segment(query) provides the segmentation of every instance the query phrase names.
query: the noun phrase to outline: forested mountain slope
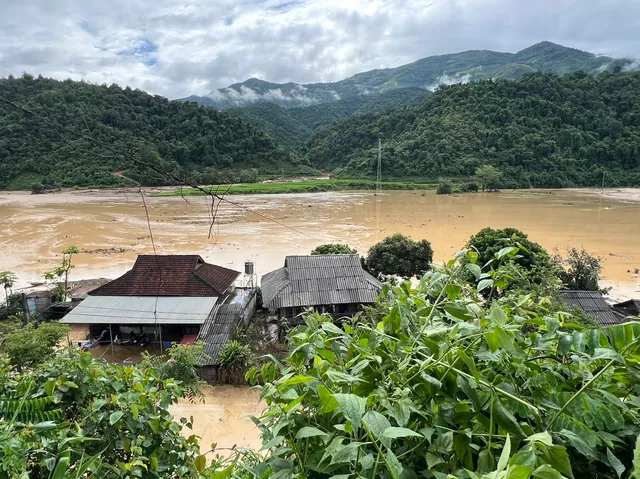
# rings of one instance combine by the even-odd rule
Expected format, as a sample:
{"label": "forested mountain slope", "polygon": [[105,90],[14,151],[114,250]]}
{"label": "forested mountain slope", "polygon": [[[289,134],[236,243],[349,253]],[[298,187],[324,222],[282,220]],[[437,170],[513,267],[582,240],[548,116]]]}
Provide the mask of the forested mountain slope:
{"label": "forested mountain slope", "polygon": [[312,166],[344,176],[375,177],[377,161],[377,143],[379,136],[383,142],[383,178],[417,178],[430,181],[440,178],[471,178],[478,166],[491,163],[505,173],[505,186],[528,187],[595,186],[601,183],[604,171],[607,186],[640,185],[640,73],[606,72],[594,77],[580,71],[559,77],[551,74],[530,74],[516,81],[499,80],[441,87],[421,104],[379,115],[366,115],[345,119],[318,133],[304,148]]}
{"label": "forested mountain slope", "polygon": [[298,163],[294,155],[262,132],[231,115],[191,103],[184,103],[114,85],[100,86],[68,80],[62,81],[26,75],[20,78],[0,79],[0,97],[24,106],[49,119],[67,138],[62,138],[42,121],[0,101],[0,188],[24,188],[41,181],[46,187],[105,186],[122,184],[123,180],[112,173],[120,171],[147,184],[164,182],[92,142],[69,133],[69,127],[90,136],[117,150],[133,154],[179,175],[190,175],[196,179],[205,168],[230,170],[252,168],[267,172],[293,171],[306,168]]}
{"label": "forested mountain slope", "polygon": [[424,100],[430,92],[419,88],[404,88],[389,91],[378,95],[360,95],[329,103],[324,103],[312,106],[286,109],[269,102],[260,102],[241,108],[227,110],[229,114],[240,118],[266,132],[284,145],[294,148],[311,138],[314,132],[333,123],[338,120],[355,115],[370,113],[382,113],[389,110],[412,105]]}
{"label": "forested mountain slope", "polygon": [[334,83],[299,84],[295,83],[277,84],[254,78],[213,91],[206,96],[192,96],[182,100],[194,101],[221,109],[246,106],[258,102],[270,102],[286,108],[296,108],[322,103],[328,103],[365,94],[369,95],[400,88],[435,89],[438,85],[494,78],[514,79],[531,72],[547,72],[561,74],[576,71],[583,71],[593,74],[631,64],[630,60],[609,58],[547,42],[540,42],[516,53],[507,53],[484,50],[475,50],[427,57],[399,67],[366,71]]}

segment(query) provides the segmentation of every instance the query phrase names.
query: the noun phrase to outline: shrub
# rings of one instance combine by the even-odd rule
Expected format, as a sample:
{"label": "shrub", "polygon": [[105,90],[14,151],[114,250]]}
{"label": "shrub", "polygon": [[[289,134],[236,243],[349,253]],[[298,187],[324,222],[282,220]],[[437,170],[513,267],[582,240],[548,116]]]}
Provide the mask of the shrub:
{"label": "shrub", "polygon": [[464,183],[462,186],[463,191],[468,192],[477,192],[479,189],[478,184],[474,182],[470,182],[472,183]]}
{"label": "shrub", "polygon": [[555,261],[562,267],[567,266],[566,270],[562,269],[560,275],[567,288],[573,290],[599,291],[599,280],[602,269],[601,258],[590,255],[584,248],[579,250],[575,248],[571,248],[568,252],[568,257],[565,259],[561,258],[559,254],[555,254]]}
{"label": "shrub", "polygon": [[204,348],[204,343],[199,341],[192,345],[183,345],[174,343],[167,351],[167,355],[151,355],[145,351],[142,354],[142,360],[139,366],[144,369],[154,369],[159,378],[164,379],[168,379],[172,378],[179,381],[185,390],[185,396],[193,401],[197,398],[203,400],[204,398],[201,388],[204,384],[200,379],[197,373],[197,366],[202,358],[207,357]]}
{"label": "shrub", "polygon": [[200,455],[197,439],[193,436],[186,438],[181,435],[181,428],[190,424],[186,419],[176,422],[168,408],[182,396],[182,388],[174,379],[159,379],[155,370],[136,367],[121,367],[93,359],[90,353],[66,351],[47,359],[33,369],[20,374],[0,358],[0,477],[44,479],[51,478],[120,478],[129,477],[198,478],[206,466],[206,458]]}
{"label": "shrub", "polygon": [[493,229],[488,227],[483,229],[471,237],[468,241],[466,247],[477,252],[478,256],[477,262],[482,266],[495,258],[496,253],[506,247],[514,246],[519,248],[518,257],[515,261],[520,266],[529,270],[539,264],[551,264],[551,259],[547,252],[542,246],[537,243],[530,241],[525,233],[520,230],[509,227],[502,229]]}
{"label": "shrub", "polygon": [[436,194],[449,194],[453,193],[453,186],[450,181],[444,180],[446,181],[442,181],[437,185]]}
{"label": "shrub", "polygon": [[384,239],[370,248],[365,263],[366,268],[374,275],[397,275],[405,277],[418,276],[429,270],[433,255],[433,251],[430,243],[426,240],[415,241],[401,234],[396,234]]}
{"label": "shrub", "polygon": [[219,355],[220,365],[225,368],[233,370],[240,370],[249,367],[253,358],[253,354],[250,346],[241,344],[238,340],[229,340],[222,348]]}
{"label": "shrub", "polygon": [[316,247],[311,253],[311,255],[341,254],[356,254],[357,251],[345,244],[334,243],[332,244],[323,244]]}
{"label": "shrub", "polygon": [[27,368],[33,368],[54,355],[54,348],[70,330],[68,326],[55,322],[43,323],[36,327],[32,324],[13,331],[8,333],[0,346],[0,351],[7,355],[11,365],[15,366],[20,370]]}

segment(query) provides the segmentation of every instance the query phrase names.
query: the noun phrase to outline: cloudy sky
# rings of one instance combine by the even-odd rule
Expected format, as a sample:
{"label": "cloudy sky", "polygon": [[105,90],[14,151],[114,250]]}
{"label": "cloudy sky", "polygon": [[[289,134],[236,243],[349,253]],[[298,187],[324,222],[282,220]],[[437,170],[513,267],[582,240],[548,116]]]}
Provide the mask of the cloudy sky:
{"label": "cloudy sky", "polygon": [[301,83],[334,81],[369,69],[397,66],[425,56],[474,49],[488,49],[514,52],[539,41],[547,40],[601,54],[640,58],[640,0],[229,0],[0,0],[0,77],[25,72],[60,78],[84,79],[96,83],[119,83],[174,98],[195,94],[203,95],[214,89],[253,77],[276,82],[292,81]]}

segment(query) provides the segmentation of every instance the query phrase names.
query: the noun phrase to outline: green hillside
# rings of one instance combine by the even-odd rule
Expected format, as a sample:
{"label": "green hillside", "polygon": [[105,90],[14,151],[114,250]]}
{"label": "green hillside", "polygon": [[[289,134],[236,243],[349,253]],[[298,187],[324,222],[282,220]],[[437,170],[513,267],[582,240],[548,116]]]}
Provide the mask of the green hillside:
{"label": "green hillside", "polygon": [[360,95],[329,103],[323,103],[311,106],[288,109],[283,108],[271,102],[259,102],[245,107],[227,110],[228,113],[242,119],[267,133],[282,144],[294,148],[311,138],[316,131],[333,123],[338,120],[352,116],[368,113],[378,113],[415,104],[425,99],[430,92],[417,88],[402,88],[375,95]]}
{"label": "green hillside", "polygon": [[317,83],[301,85],[295,83],[277,84],[253,78],[212,92],[206,97],[192,96],[183,100],[198,102],[221,109],[246,106],[258,102],[265,101],[274,103],[285,108],[296,108],[322,103],[330,103],[358,96],[376,94],[400,88],[435,89],[438,85],[494,78],[514,79],[533,72],[547,72],[561,74],[578,71],[594,74],[630,64],[630,60],[609,58],[547,42],[541,42],[515,53],[507,53],[484,50],[474,50],[458,53],[426,57],[399,67],[366,71],[334,83]]}
{"label": "green hillside", "polygon": [[295,155],[262,132],[231,115],[191,103],[184,103],[117,86],[100,86],[68,80],[62,81],[25,75],[20,78],[0,79],[0,96],[28,108],[49,119],[68,138],[62,138],[42,121],[0,102],[0,188],[28,188],[32,183],[41,182],[47,187],[96,186],[112,186],[127,183],[113,172],[123,171],[125,175],[146,184],[167,183],[165,179],[135,167],[132,163],[93,143],[68,132],[70,128],[92,137],[119,151],[125,151],[176,175],[198,181],[218,170],[230,171],[253,168],[265,173],[297,172],[310,170],[296,159]]}
{"label": "green hillside", "polygon": [[574,73],[559,77],[551,74],[531,74],[515,81],[501,80],[440,87],[437,92],[418,105],[377,115],[366,115],[345,119],[318,133],[304,148],[310,163],[319,169],[334,170],[339,177],[375,177],[377,161],[377,143],[379,136],[383,141],[383,178],[411,178],[432,182],[440,178],[471,178],[477,166],[492,164],[505,174],[504,186],[531,187],[595,186],[600,184],[604,171],[608,186],[640,185],[640,73],[607,73],[593,77],[584,73]]}

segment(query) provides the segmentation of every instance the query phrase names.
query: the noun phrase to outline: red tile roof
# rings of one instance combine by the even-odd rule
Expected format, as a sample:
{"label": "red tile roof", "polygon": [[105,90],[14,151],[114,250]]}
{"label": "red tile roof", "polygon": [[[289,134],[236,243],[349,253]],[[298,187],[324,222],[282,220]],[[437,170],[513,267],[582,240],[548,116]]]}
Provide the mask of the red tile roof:
{"label": "red tile roof", "polygon": [[201,297],[220,296],[229,288],[240,274],[236,271],[207,263],[198,255],[139,255],[131,270],[120,277],[92,291],[89,295],[96,296],[176,296]]}

